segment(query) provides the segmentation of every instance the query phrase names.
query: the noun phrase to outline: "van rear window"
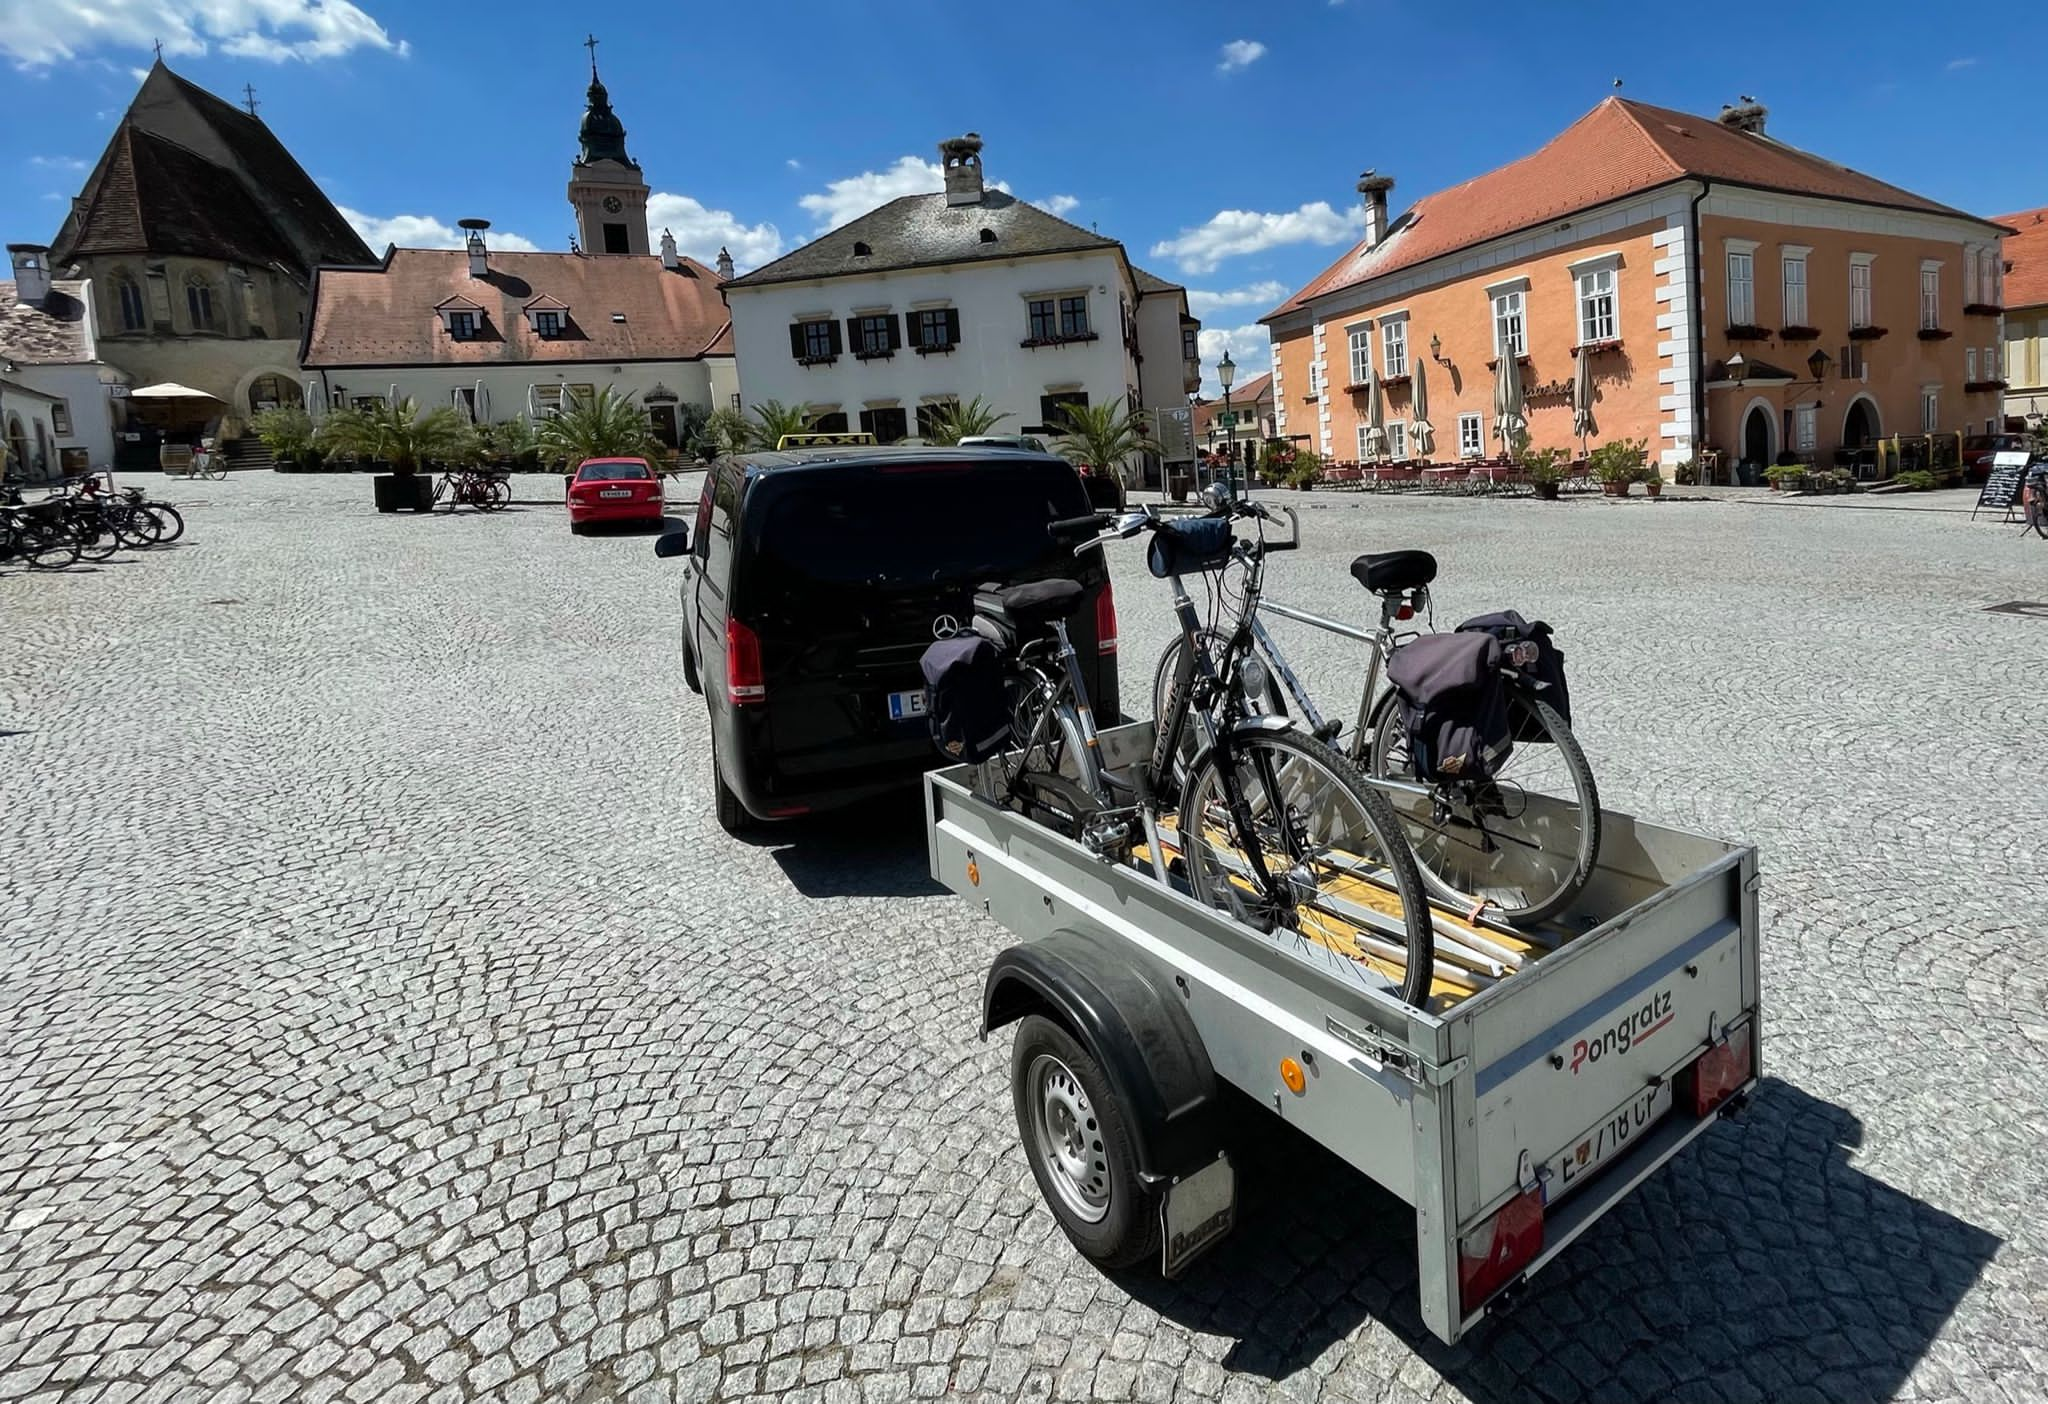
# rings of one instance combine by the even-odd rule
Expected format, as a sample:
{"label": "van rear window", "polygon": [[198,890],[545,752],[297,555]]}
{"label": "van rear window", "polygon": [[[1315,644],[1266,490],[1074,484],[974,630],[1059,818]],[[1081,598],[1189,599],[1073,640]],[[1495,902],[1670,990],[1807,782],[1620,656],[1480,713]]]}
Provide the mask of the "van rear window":
{"label": "van rear window", "polygon": [[777,487],[755,541],[764,568],[759,584],[793,590],[854,584],[924,584],[949,581],[976,583],[1039,563],[1064,548],[1047,535],[1045,524],[1089,511],[1084,489],[1070,471],[1048,465],[941,464],[922,472],[917,465],[888,464],[890,470],[792,474],[779,484],[771,477],[761,485]]}

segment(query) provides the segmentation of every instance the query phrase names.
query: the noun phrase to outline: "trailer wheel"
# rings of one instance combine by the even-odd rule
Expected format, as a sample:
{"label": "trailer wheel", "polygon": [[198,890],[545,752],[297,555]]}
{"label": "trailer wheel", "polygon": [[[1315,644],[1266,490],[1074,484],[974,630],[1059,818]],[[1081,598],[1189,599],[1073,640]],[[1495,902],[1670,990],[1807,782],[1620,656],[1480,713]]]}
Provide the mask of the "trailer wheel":
{"label": "trailer wheel", "polygon": [[1095,1059],[1065,1028],[1035,1013],[1019,1022],[1012,1053],[1012,1092],[1019,1129],[1034,1178],[1064,1232],[1086,1257],[1107,1268],[1128,1267],[1158,1253],[1159,1243],[1158,1196],[1139,1179],[1125,1110]]}

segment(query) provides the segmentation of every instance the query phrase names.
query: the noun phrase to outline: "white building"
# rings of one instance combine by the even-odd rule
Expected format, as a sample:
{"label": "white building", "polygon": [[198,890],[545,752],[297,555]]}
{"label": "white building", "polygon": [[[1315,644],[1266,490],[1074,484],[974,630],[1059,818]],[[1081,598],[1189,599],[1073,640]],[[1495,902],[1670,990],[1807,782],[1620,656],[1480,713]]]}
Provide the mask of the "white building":
{"label": "white building", "polygon": [[738,403],[729,320],[718,290],[732,271],[723,254],[717,271],[678,254],[674,239],[664,234],[659,256],[646,253],[646,187],[624,146],[625,133],[594,70],[568,192],[581,231],[575,252],[497,252],[487,247],[488,220],[465,220],[466,250],[389,249],[381,263],[368,267],[322,267],[316,274],[301,361],[307,405],[316,416],[331,407],[411,398],[423,407],[451,404],[476,423],[540,417],[566,402],[609,388],[644,405],[658,439],[678,448],[685,405],[704,412]]}
{"label": "white building", "polygon": [[1184,407],[1199,384],[1195,318],[1188,316],[1185,290],[1133,267],[1121,245],[984,185],[978,136],[942,142],[946,191],[899,198],[724,286],[746,406],[772,400],[809,407],[822,430],[862,429],[888,442],[919,434],[939,407],[981,396],[1006,415],[996,433],[1050,433],[1062,404],[1125,400],[1136,409]]}
{"label": "white building", "polygon": [[4,430],[12,470],[36,480],[113,464],[115,453],[110,396],[128,377],[99,358],[91,281],[51,279],[47,247],[18,243],[8,246],[15,276],[13,282],[0,282],[0,395],[0,430]]}

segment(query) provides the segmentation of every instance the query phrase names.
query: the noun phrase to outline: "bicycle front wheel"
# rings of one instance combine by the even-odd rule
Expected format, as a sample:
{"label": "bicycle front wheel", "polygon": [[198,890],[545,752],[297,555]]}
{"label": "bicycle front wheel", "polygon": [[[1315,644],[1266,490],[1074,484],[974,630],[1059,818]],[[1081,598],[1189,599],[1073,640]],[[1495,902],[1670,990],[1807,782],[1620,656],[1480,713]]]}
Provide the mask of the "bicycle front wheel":
{"label": "bicycle front wheel", "polygon": [[1389,692],[1378,706],[1368,756],[1368,771],[1403,823],[1425,882],[1447,904],[1470,910],[1485,905],[1511,925],[1540,923],[1571,905],[1592,875],[1600,840],[1600,805],[1591,770],[1569,727],[1549,704],[1514,688],[1509,703],[1511,734],[1517,738],[1510,756],[1488,780],[1431,785],[1417,780],[1399,707]]}
{"label": "bicycle front wheel", "polygon": [[[1168,643],[1156,668],[1153,688],[1154,728],[1164,728],[1172,717],[1172,690],[1178,678],[1184,687],[1192,684],[1193,670],[1181,672],[1188,648],[1187,636],[1181,633]],[[1287,707],[1272,676],[1256,656],[1245,659],[1239,679],[1247,716],[1287,716]],[[1153,774],[1163,773],[1162,761],[1170,761],[1175,785],[1185,785],[1188,769],[1200,749],[1201,735],[1191,710],[1183,709],[1178,735],[1166,749],[1155,743]],[[1199,635],[1201,647],[1217,674],[1223,672],[1227,641],[1220,631],[1205,628]]]}
{"label": "bicycle front wheel", "polygon": [[147,504],[147,508],[163,525],[155,544],[168,544],[175,541],[181,537],[186,525],[178,509],[161,502]]}
{"label": "bicycle front wheel", "polygon": [[1403,1000],[1421,1007],[1429,996],[1435,975],[1433,919],[1422,878],[1393,811],[1351,762],[1330,747],[1298,732],[1278,731],[1231,737],[1203,760],[1189,781],[1179,819],[1179,835],[1190,887],[1196,899],[1263,930],[1289,930],[1370,967],[1397,983]]}

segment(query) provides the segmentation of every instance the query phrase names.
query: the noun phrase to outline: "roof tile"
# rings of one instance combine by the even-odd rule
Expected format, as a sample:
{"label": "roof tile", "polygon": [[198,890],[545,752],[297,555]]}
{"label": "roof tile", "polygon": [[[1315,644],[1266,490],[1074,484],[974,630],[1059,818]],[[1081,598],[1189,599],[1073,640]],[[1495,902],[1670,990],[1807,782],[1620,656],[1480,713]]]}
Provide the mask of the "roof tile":
{"label": "roof tile", "polygon": [[2003,241],[2003,256],[2011,267],[2004,280],[2004,303],[2007,308],[2048,306],[2048,206],[1996,218],[1995,222],[2018,231]]}

